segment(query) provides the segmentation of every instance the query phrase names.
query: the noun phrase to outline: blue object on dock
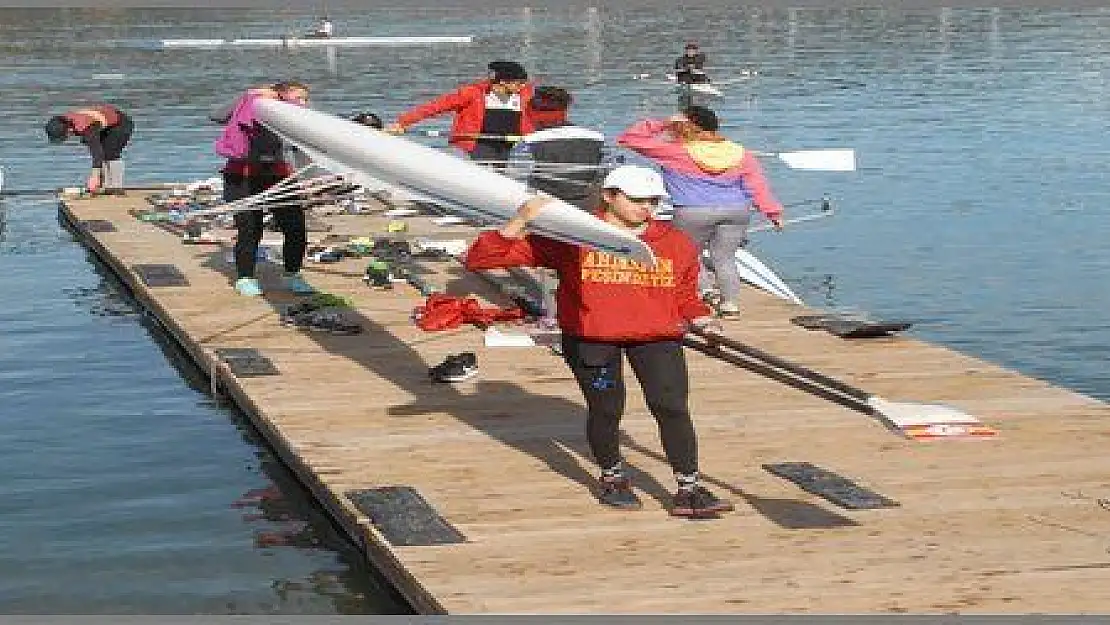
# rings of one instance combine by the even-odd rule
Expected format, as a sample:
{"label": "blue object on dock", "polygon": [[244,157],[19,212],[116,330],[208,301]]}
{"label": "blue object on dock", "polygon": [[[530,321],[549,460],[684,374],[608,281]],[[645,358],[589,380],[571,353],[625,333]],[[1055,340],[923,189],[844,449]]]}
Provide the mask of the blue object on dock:
{"label": "blue object on dock", "polygon": [[111,221],[100,219],[93,219],[91,220],[84,220],[80,222],[80,226],[90,232],[114,232],[118,230]]}

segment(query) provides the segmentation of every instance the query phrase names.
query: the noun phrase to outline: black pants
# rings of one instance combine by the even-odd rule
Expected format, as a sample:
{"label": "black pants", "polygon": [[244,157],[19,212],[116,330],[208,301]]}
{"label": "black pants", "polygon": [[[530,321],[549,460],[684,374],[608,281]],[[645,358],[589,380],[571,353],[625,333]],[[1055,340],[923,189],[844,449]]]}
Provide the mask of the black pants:
{"label": "black pants", "polygon": [[133,131],[133,122],[131,118],[125,114],[121,113],[119,123],[104,130],[100,135],[100,140],[104,153],[104,161],[115,161],[121,159],[123,150],[129,142]]}
{"label": "black pants", "polygon": [[505,169],[507,164],[512,147],[512,144],[501,141],[486,141],[478,140],[474,149],[469,155],[472,160],[481,162],[496,169]]}
{"label": "black pants", "polygon": [[674,473],[691,474],[698,470],[697,440],[688,406],[689,386],[686,362],[681,343],[677,341],[663,341],[629,344],[598,343],[563,335],[563,354],[583,393],[588,406],[587,437],[595,460],[602,469],[613,467],[621,461],[619,446],[619,425],[625,408],[626,390],[623,379],[623,360],[626,356],[642,388],[649,410],[657,422],[665,454]]}
{"label": "black pants", "polygon": [[[307,245],[307,229],[305,211],[298,207],[279,207],[271,210],[273,217],[283,236],[283,264],[286,272],[295,273],[301,270]],[[237,212],[234,216],[234,222],[237,229],[237,237],[234,248],[237,277],[242,278],[254,278],[257,251],[263,235],[264,211],[259,210]],[[280,176],[241,176],[224,174],[224,189],[223,198],[225,202],[235,201],[264,191],[281,180]]]}

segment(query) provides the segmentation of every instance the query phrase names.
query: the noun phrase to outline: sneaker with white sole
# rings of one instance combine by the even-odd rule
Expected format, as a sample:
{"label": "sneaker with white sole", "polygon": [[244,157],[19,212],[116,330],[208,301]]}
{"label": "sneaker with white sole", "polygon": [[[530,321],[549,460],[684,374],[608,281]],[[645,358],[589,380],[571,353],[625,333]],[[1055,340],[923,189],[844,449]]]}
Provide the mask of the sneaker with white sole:
{"label": "sneaker with white sole", "polygon": [[244,296],[254,297],[262,295],[263,291],[257,279],[243,277],[245,278],[239,278],[235,283],[234,287],[237,293]]}

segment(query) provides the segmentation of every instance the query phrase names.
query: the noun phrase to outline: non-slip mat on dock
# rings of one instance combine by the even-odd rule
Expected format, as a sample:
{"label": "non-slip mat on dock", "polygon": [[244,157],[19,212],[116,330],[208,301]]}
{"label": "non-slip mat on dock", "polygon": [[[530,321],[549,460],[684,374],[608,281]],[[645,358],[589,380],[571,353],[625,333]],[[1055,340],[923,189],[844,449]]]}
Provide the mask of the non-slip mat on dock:
{"label": "non-slip mat on dock", "polygon": [[395,546],[428,546],[465,543],[466,537],[442,517],[414,488],[407,486],[389,486],[347,492],[346,495],[360,511],[367,515],[387,540]]}
{"label": "non-slip mat on dock", "polygon": [[857,317],[834,315],[804,315],[791,318],[793,324],[812,330],[823,329],[841,338],[871,338],[889,336],[895,333],[907,330],[913,326],[912,322],[899,320],[895,321],[876,320]]}
{"label": "non-slip mat on dock", "polygon": [[115,232],[118,230],[111,221],[100,219],[81,220],[80,226],[90,232],[96,232],[100,233],[111,232]]}
{"label": "non-slip mat on dock", "polygon": [[841,507],[849,509],[871,509],[897,507],[899,503],[863,487],[840,475],[807,462],[789,462],[785,463],[770,463],[762,465],[765,470],[777,476],[791,481],[807,492],[817,495]]}
{"label": "non-slip mat on dock", "polygon": [[269,358],[263,355],[256,348],[218,348],[214,350],[221,360],[226,363],[234,375],[238,377],[251,377],[271,375],[279,375],[280,372]]}
{"label": "non-slip mat on dock", "polygon": [[132,266],[132,269],[148,287],[188,286],[189,282],[184,275],[176,265],[168,264],[138,264]]}

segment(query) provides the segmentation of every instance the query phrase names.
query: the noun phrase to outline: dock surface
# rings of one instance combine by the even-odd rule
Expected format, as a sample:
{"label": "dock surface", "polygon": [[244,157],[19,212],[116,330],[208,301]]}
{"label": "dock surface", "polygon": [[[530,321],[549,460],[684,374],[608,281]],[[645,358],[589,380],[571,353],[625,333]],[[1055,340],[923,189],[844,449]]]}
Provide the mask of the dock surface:
{"label": "dock surface", "polygon": [[[564,362],[545,348],[485,348],[482,331],[472,327],[424,333],[409,318],[424,298],[408,285],[373,291],[361,280],[366,262],[306,263],[304,274],[318,289],[351,299],[364,332],[354,337],[315,333],[282,326],[278,312],[297,298],[277,288],[276,267],[262,264],[263,298],[243,298],[232,290],[233,275],[218,245],[191,245],[130,213],[148,207],[142,191],[124,197],[62,198],[61,217],[211,377],[214,388],[237,404],[349,537],[420,613],[953,613],[1104,612],[1110,604],[1110,411],[1105,403],[908,336],[850,341],[790,323],[806,310],[755,291],[745,292],[743,319],[724,323],[728,336],[894,400],[951,404],[1000,431],[990,440],[907,441],[860,412],[687,349],[704,483],[737,504],[737,511],[718,520],[688,521],[670,517],[665,509],[674,481],[662,457],[656,427],[631,376],[623,445],[645,508],[631,513],[599,506],[590,490],[596,473],[584,439],[584,402]],[[765,463],[812,462],[897,502],[895,507],[855,510],[839,507],[763,469]],[[369,505],[390,493],[421,497],[445,523],[398,529],[405,519],[367,515]],[[451,294],[474,293],[495,304],[499,293],[451,261],[421,264]],[[461,350],[478,354],[479,376],[461,384],[432,384],[426,369]],[[327,217],[333,233],[384,235],[387,218],[374,214]],[[228,349],[255,349],[277,369],[272,375],[234,374]],[[188,285],[151,287],[138,272],[141,265],[173,265]],[[436,227],[423,217],[407,218],[410,233],[472,238],[473,229]]]}

